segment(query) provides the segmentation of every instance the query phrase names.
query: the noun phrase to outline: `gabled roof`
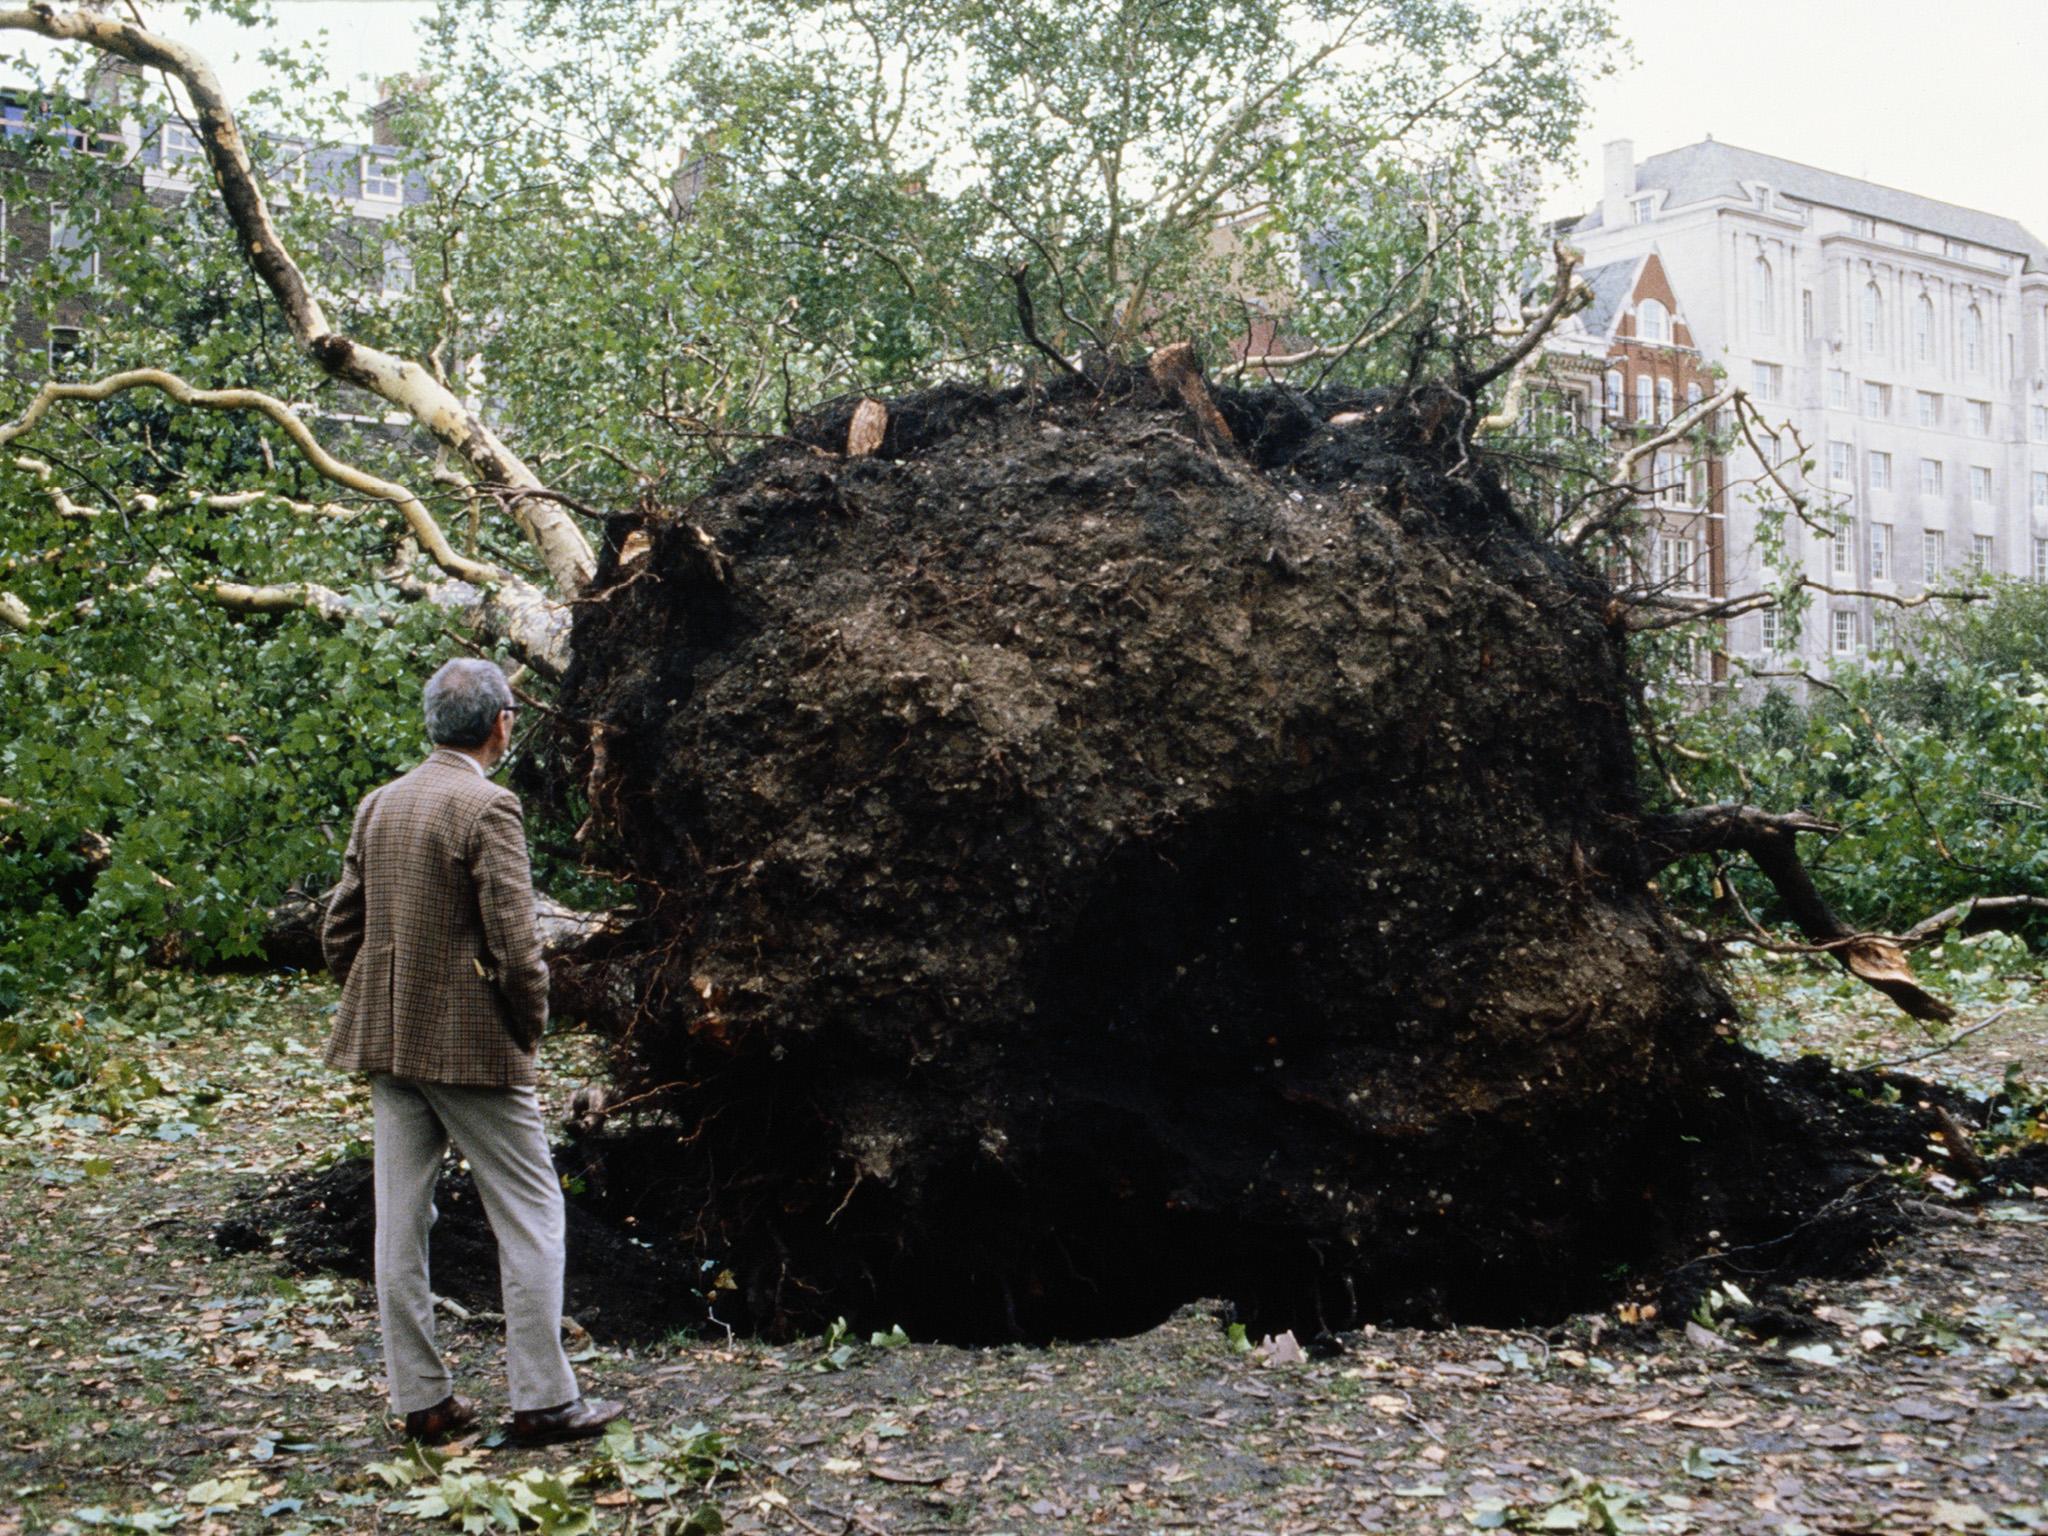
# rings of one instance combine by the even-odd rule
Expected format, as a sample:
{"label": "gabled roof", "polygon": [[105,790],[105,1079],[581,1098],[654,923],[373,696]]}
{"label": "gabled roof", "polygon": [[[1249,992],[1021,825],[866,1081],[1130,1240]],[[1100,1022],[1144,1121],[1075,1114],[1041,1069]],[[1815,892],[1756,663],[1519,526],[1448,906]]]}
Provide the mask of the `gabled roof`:
{"label": "gabled roof", "polygon": [[[1636,166],[1636,192],[1665,191],[1664,208],[1671,209],[1722,196],[1744,197],[1743,182],[1762,182],[1791,199],[1863,215],[2024,257],[2028,269],[2048,269],[2048,247],[2014,220],[1708,139],[1644,159]],[[1601,210],[1597,207],[1573,226],[1580,231],[1602,228]]]}
{"label": "gabled roof", "polygon": [[1580,277],[1593,292],[1593,302],[1577,316],[1583,329],[1592,334],[1604,337],[1611,336],[1619,318],[1627,309],[1648,255],[1640,255],[1586,269]]}

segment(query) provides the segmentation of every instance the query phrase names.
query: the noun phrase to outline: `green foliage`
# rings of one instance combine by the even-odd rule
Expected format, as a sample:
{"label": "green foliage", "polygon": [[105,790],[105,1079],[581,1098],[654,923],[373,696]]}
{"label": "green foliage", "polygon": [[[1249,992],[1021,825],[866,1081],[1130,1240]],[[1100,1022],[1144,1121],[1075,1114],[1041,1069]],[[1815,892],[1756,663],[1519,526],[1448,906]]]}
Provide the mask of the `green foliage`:
{"label": "green foliage", "polygon": [[[1693,791],[1700,799],[1742,799],[1774,809],[1808,808],[1843,828],[1839,838],[1804,841],[1803,850],[1825,897],[1853,923],[1896,930],[1973,895],[2048,895],[2048,589],[2017,582],[1996,585],[1991,600],[1900,627],[1895,649],[1874,654],[1867,665],[1840,667],[1803,705],[1782,690],[1674,718],[1670,729],[1706,762],[1685,764]],[[1702,906],[1711,900],[1710,872],[1673,869],[1675,894]],[[1760,878],[1740,865],[1730,868],[1740,894],[1755,907],[1769,911],[1774,897]]]}
{"label": "green foliage", "polygon": [[[338,215],[328,189],[297,174],[312,145],[359,137],[309,58],[268,51],[281,84],[241,107],[279,227],[337,329],[410,358],[439,358],[455,384],[484,394],[510,445],[558,490],[603,508],[682,500],[723,460],[822,395],[963,375],[1004,382],[1045,364],[1022,341],[1008,274],[1027,268],[1046,336],[1067,353],[1193,337],[1217,363],[1253,331],[1335,342],[1419,299],[1416,323],[1335,362],[1339,377],[1366,382],[1488,348],[1503,281],[1539,251],[1531,189],[1584,121],[1586,84],[1609,67],[1614,33],[1600,0],[1410,0],[1362,6],[1210,0],[722,3],[467,0],[427,27],[429,88],[408,98],[393,125],[424,198],[378,224]],[[191,412],[142,392],[58,408],[0,459],[0,585],[33,617],[30,630],[0,627],[0,1004],[81,970],[114,985],[144,961],[252,954],[265,910],[290,885],[331,879],[356,797],[418,756],[417,684],[464,643],[435,604],[401,602],[395,576],[420,574],[388,503],[336,498],[279,432],[253,417]],[[87,104],[88,51],[59,49],[42,76],[41,132],[0,158],[0,191],[11,209],[89,208],[98,268],[35,248],[31,219],[9,220],[10,297],[20,312],[0,412],[18,414],[46,373],[45,327],[82,326],[94,375],[149,364],[205,387],[252,386],[309,406],[315,431],[338,455],[422,492],[478,557],[530,570],[531,554],[511,519],[436,487],[430,444],[315,367],[281,323],[201,173],[187,198],[143,193],[122,157],[77,153],[75,137],[171,113],[160,81],[115,108]],[[208,593],[220,581],[327,585],[357,605],[355,620],[227,614]]]}

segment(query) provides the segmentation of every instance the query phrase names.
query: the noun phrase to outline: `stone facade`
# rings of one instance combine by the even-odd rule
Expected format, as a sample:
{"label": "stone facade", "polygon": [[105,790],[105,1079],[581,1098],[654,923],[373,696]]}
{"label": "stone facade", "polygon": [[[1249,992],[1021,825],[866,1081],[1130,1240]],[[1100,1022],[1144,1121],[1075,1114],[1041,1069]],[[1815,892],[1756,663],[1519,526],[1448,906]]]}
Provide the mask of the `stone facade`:
{"label": "stone facade", "polygon": [[[2014,221],[1708,140],[1637,162],[1629,140],[1608,145],[1602,205],[1568,227],[1592,269],[1654,254],[1687,304],[1681,318],[1703,364],[1746,386],[1779,429],[1786,453],[1802,442],[1812,467],[1806,481],[1840,522],[1836,538],[1794,526],[1784,556],[1817,582],[1849,592],[1912,594],[1997,574],[2048,580],[2048,248]],[[1750,614],[1729,624],[1729,650],[1767,667],[1816,666],[1862,653],[1897,609],[1863,595],[1818,595],[1796,640],[1781,621]],[[1732,594],[1756,589],[1769,578],[1756,542],[1761,463],[1738,445],[1728,470],[1726,581]]]}

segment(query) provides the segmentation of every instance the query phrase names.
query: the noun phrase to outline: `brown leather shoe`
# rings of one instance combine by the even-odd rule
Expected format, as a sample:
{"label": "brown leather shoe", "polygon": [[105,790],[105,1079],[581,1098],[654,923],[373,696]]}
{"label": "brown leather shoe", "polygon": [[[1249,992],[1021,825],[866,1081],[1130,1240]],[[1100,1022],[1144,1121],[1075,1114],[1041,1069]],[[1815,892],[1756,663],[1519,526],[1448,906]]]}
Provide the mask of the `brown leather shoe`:
{"label": "brown leather shoe", "polygon": [[476,1405],[468,1399],[453,1394],[431,1407],[410,1412],[405,1416],[405,1432],[409,1438],[424,1444],[437,1444],[473,1426],[478,1418]]}
{"label": "brown leather shoe", "polygon": [[613,1400],[580,1398],[571,1403],[548,1409],[514,1411],[510,1438],[521,1446],[541,1446],[596,1437],[624,1412],[624,1404]]}

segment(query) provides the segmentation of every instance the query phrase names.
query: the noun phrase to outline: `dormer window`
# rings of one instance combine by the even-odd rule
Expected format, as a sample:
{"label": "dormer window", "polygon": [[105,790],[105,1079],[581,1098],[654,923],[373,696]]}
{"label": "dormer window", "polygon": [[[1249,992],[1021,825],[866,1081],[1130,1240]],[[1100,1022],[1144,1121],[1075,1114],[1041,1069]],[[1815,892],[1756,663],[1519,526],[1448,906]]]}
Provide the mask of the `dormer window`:
{"label": "dormer window", "polygon": [[1875,239],[1875,223],[1870,217],[1852,215],[1850,219],[1850,233],[1858,238],[1867,239]]}
{"label": "dormer window", "polygon": [[1630,202],[1632,223],[1639,225],[1651,222],[1654,218],[1654,199],[1650,197],[1639,197]]}
{"label": "dormer window", "polygon": [[1639,303],[1637,314],[1637,327],[1638,339],[1649,342],[1669,343],[1671,337],[1669,310],[1654,298],[1646,298]]}
{"label": "dormer window", "polygon": [[361,160],[361,185],[363,198],[367,200],[394,203],[402,202],[403,193],[403,179],[395,154],[389,151],[370,150],[364,153]]}

